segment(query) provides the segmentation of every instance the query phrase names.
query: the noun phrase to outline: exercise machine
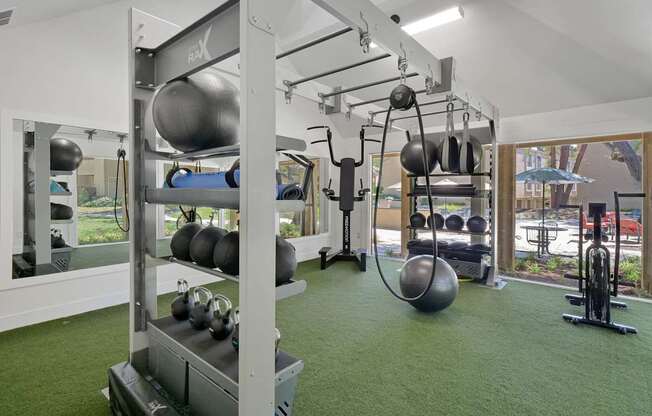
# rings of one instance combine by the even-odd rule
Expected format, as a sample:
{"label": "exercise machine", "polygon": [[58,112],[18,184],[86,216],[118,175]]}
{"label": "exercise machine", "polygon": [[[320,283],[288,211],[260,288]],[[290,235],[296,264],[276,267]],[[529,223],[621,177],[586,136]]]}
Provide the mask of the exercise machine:
{"label": "exercise machine", "polygon": [[[584,294],[582,303],[584,307],[584,316],[564,314],[563,319],[574,324],[587,324],[612,329],[624,334],[637,332],[636,328],[613,322],[611,316],[611,299],[612,291],[617,289],[617,276],[612,278],[610,252],[602,243],[602,218],[606,213],[606,203],[589,203],[589,214],[593,219],[593,239],[591,245],[587,248],[584,260],[584,276],[579,277],[584,283]],[[611,284],[616,284],[613,290]]]}
{"label": "exercise machine", "polygon": [[[620,284],[620,262],[621,240],[621,217],[620,198],[645,198],[645,193],[622,193],[614,191],[614,203],[615,213],[614,217],[615,223],[615,248],[613,274],[611,278],[611,297],[618,297],[618,288]],[[584,216],[583,206],[579,205],[562,205],[561,208],[573,208],[578,209],[579,213],[578,246],[578,274],[566,273],[564,278],[578,280],[578,288],[579,294],[566,294],[565,297],[572,305],[579,306],[584,305],[585,294],[584,279],[581,278],[583,269],[583,240],[584,234],[582,220]],[[611,299],[610,303],[612,307],[623,309],[627,308],[627,304],[622,302]]]}
{"label": "exercise machine", "polygon": [[338,196],[331,187],[333,179],[329,180],[328,187],[322,189],[325,196],[331,201],[339,202],[339,208],[343,216],[343,236],[342,249],[336,252],[331,252],[331,247],[322,247],[319,251],[322,271],[335,262],[340,261],[352,261],[358,264],[360,271],[366,271],[366,249],[351,250],[351,212],[354,208],[356,202],[364,201],[371,188],[365,188],[361,178],[359,189],[356,196],[354,188],[355,178],[355,169],[363,165],[365,153],[364,148],[366,141],[375,142],[381,141],[365,138],[365,128],[379,126],[363,125],[360,130],[360,158],[357,162],[354,158],[346,157],[339,160],[335,159],[332,142],[332,132],[328,126],[312,126],[306,130],[326,129],[326,139],[316,140],[311,144],[324,143],[328,144],[331,163],[340,170],[340,192]]}

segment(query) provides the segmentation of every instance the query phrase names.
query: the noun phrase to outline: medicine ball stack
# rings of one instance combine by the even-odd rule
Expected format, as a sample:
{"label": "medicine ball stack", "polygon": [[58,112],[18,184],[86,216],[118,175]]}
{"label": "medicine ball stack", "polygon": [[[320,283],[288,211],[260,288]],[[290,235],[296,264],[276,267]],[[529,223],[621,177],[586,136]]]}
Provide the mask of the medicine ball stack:
{"label": "medicine ball stack", "polygon": [[[192,261],[201,266],[209,268],[218,268],[224,273],[235,276],[239,276],[239,235],[237,231],[229,232],[225,230],[211,225],[204,227],[197,223],[188,223],[175,232],[172,238],[170,246],[172,252],[172,256],[179,260]],[[289,282],[295,274],[297,268],[296,251],[294,246],[280,236],[276,236],[276,270],[275,281],[277,286]]]}

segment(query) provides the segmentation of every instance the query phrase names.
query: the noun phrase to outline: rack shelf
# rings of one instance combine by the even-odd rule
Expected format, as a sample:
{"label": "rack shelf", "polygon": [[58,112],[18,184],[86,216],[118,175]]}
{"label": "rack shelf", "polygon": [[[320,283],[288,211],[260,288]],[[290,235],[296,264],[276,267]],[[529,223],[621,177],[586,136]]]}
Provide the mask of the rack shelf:
{"label": "rack shelf", "polygon": [[[301,294],[307,289],[307,283],[304,279],[299,281],[291,280],[287,283],[276,287],[276,299],[277,301]],[[234,282],[239,282],[239,276],[236,276],[224,273],[217,269],[212,269],[198,265],[192,262],[180,260],[174,257],[167,258],[170,262],[179,264],[220,278]]]}
{"label": "rack shelf", "polygon": [[[485,235],[491,235],[491,232],[487,231],[483,232],[473,232],[466,230],[459,230],[459,231],[444,229],[436,229],[437,233],[455,234],[472,235],[484,236]],[[418,231],[431,231],[431,229],[427,227],[417,227],[407,226],[406,228],[411,230]]]}
{"label": "rack shelf", "polygon": [[[145,151],[147,158],[159,160],[188,161],[197,161],[212,158],[240,156],[240,143],[235,145],[225,146],[184,153],[155,151],[147,145]],[[276,138],[276,150],[279,152],[283,151],[298,152],[306,151],[307,146],[305,141],[298,139],[277,135]]]}
{"label": "rack shelf", "polygon": [[[436,173],[428,175],[430,177],[477,177],[482,176],[487,177],[491,177],[491,172],[479,172],[477,173],[466,174],[458,173]],[[415,178],[426,177],[421,175],[415,175],[410,173],[406,175],[411,178]]]}
{"label": "rack shelf", "polygon": [[75,221],[72,219],[68,219],[66,220],[51,220],[50,223],[53,224],[71,224]]}
{"label": "rack shelf", "polygon": [[[231,209],[239,209],[240,203],[240,189],[202,189],[180,188],[146,188],[145,193],[145,202],[153,204],[163,204],[184,205]],[[276,205],[278,212],[302,212],[305,208],[305,202],[301,200],[277,200]]]}
{"label": "rack shelf", "polygon": [[50,195],[53,196],[58,196],[67,197],[72,196],[72,192],[68,191],[64,192],[51,192]]}
{"label": "rack shelf", "polygon": [[[154,342],[153,345],[160,344],[177,354],[195,368],[226,390],[234,397],[238,397],[239,389],[238,354],[231,345],[230,339],[219,341],[214,340],[207,330],[200,331],[193,329],[187,321],[179,321],[169,316],[148,322],[148,331]],[[276,372],[275,383],[278,385],[300,373],[304,366],[302,361],[280,350],[276,362]]]}
{"label": "rack shelf", "polygon": [[50,172],[50,176],[69,176],[73,175],[73,171],[67,171],[51,170]]}
{"label": "rack shelf", "polygon": [[59,248],[52,248],[51,251],[52,254],[63,253],[68,252],[72,252],[73,248],[70,246],[66,245],[65,247]]}

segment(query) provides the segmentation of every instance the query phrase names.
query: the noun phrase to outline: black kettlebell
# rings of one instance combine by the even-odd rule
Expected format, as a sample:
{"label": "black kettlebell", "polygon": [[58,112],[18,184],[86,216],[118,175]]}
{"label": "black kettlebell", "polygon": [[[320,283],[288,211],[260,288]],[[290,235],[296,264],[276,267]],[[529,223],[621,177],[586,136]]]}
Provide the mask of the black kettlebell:
{"label": "black kettlebell", "polygon": [[[206,329],[209,325],[212,317],[211,305],[213,301],[213,295],[209,289],[202,287],[193,288],[193,295],[192,304],[189,315],[189,321],[192,327],[198,330]],[[206,303],[203,303],[201,299],[200,293],[204,294],[206,298]]]}
{"label": "black kettlebell", "polygon": [[187,281],[183,279],[179,279],[177,283],[177,292],[178,296],[175,298],[171,304],[171,313],[174,318],[181,321],[189,318],[190,307],[191,307],[189,300],[189,292],[188,285]]}
{"label": "black kettlebell", "polygon": [[61,231],[57,229],[51,229],[51,248],[55,249],[62,248],[66,246],[65,240],[63,239]]}
{"label": "black kettlebell", "polygon": [[[220,341],[226,339],[234,331],[236,323],[233,314],[232,304],[229,298],[220,294],[216,294],[213,299],[213,305],[214,309],[213,316],[208,328],[210,333],[213,338]],[[220,306],[220,302],[223,303],[224,311]]]}

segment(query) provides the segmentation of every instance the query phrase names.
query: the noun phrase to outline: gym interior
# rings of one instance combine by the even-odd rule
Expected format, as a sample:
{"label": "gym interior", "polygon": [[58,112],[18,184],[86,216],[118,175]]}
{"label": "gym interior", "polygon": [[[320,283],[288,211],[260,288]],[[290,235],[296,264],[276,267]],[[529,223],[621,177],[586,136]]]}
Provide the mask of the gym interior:
{"label": "gym interior", "polygon": [[652,82],[651,1],[411,0],[70,0],[63,2],[0,0],[0,362],[0,415],[198,415],[202,416],[319,415],[646,415],[652,413]]}

